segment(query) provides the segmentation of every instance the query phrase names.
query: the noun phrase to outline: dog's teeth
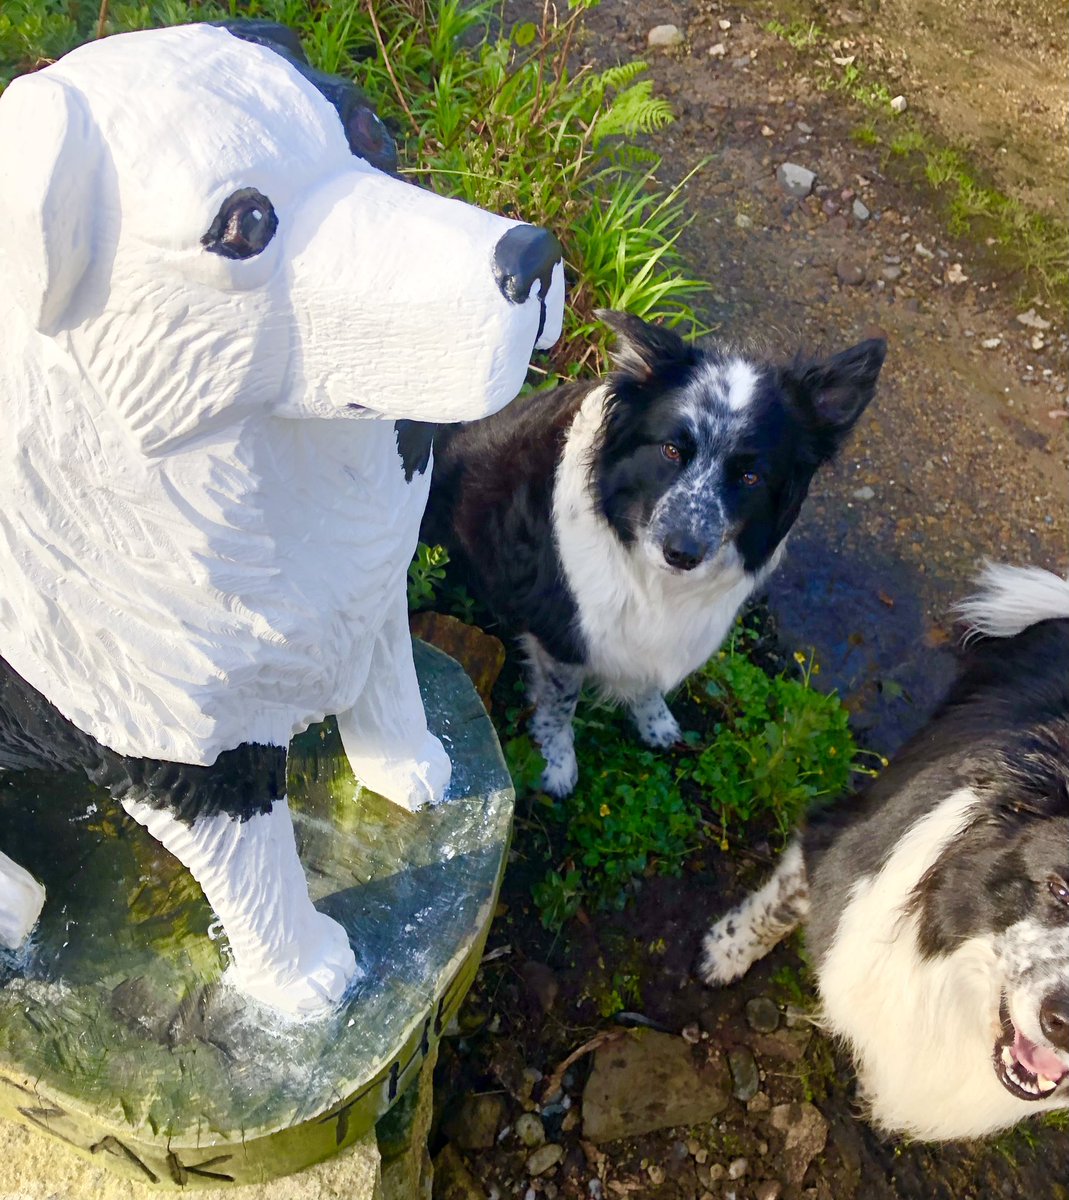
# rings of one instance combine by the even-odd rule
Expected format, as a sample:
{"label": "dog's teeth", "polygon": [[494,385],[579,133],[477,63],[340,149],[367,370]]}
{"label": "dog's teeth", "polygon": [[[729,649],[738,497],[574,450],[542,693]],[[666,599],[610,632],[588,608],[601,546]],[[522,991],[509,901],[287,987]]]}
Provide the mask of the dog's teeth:
{"label": "dog's teeth", "polygon": [[1052,1089],[1056,1086],[1055,1082],[1042,1075],[1037,1075],[1036,1080],[1037,1086],[1040,1091],[1047,1091]]}
{"label": "dog's teeth", "polygon": [[1014,1061],[1010,1047],[1008,1045],[1003,1047],[1001,1054],[1001,1058],[1004,1065],[1012,1068]]}

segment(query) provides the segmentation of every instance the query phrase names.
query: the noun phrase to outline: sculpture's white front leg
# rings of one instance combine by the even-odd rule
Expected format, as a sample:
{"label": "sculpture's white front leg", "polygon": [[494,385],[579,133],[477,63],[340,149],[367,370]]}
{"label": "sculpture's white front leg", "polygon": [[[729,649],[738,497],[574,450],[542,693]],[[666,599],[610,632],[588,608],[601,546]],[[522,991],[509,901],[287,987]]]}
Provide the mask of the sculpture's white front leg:
{"label": "sculpture's white front leg", "polygon": [[450,759],[439,741],[428,729],[413,658],[405,598],[402,592],[384,623],[376,641],[364,689],[353,708],[337,717],[344,748],[357,779],[367,787],[410,811],[444,799],[451,773]]}
{"label": "sculpture's white front leg", "polygon": [[344,928],[312,905],[297,852],[288,803],[283,799],[275,802],[270,811],[241,819],[222,813],[196,817],[191,823],[180,820],[163,808],[157,808],[140,801],[123,801],[123,807],[190,870],[225,928],[235,960],[230,979],[241,991],[266,1004],[298,1016],[318,1014],[338,1001],[358,968]]}
{"label": "sculpture's white front leg", "polygon": [[45,889],[32,875],[0,851],[0,946],[15,950],[22,944],[37,921],[45,899]]}

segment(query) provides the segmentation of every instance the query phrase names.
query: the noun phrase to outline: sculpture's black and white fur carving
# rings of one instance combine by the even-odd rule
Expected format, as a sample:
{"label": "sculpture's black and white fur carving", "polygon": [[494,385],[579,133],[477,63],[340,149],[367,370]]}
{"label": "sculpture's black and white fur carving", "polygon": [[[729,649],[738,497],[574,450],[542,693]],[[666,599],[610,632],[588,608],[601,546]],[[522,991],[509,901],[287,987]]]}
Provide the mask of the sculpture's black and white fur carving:
{"label": "sculpture's black and white fur carving", "polygon": [[[294,733],[335,712],[353,770],[364,783],[408,808],[443,798],[450,760],[426,726],[407,633],[406,574],[427,495],[431,422],[479,418],[509,402],[522,384],[532,349],[558,336],[563,304],[559,247],[549,234],[427,193],[375,168],[391,165],[389,138],[354,87],[311,70],[287,31],[257,22],[239,32],[199,25],[103,38],[12,84],[0,99],[0,353],[0,653],[23,680],[114,757],[180,763],[202,772],[180,806],[159,786],[125,798],[126,809],[190,866],[228,929],[241,986],[279,1006],[304,1012],[338,996],[355,965],[344,931],[309,904],[282,793],[274,788],[237,800],[216,760],[234,750],[273,757]],[[0,861],[0,885],[15,910],[8,942],[34,918],[24,881]]]}
{"label": "sculpture's black and white fur carving", "polygon": [[705,939],[700,974],[712,984],[738,979],[796,925],[803,924],[819,987],[824,1025],[852,1049],[864,1101],[879,1126],[929,1139],[979,1136],[999,1130],[1032,1114],[1069,1106],[1069,583],[1043,570],[988,567],[980,591],[960,608],[969,633],[961,676],[934,720],[867,791],[815,816],[790,846],[769,882],[711,928]]}
{"label": "sculpture's black and white fur carving", "polygon": [[618,314],[603,314],[618,335],[614,373],[601,382],[568,385],[526,398],[493,418],[440,432],[424,539],[442,541],[463,565],[475,589],[508,631],[520,635],[528,658],[530,696],[535,706],[531,729],[547,761],[542,786],[557,797],[570,792],[578,778],[571,721],[584,681],[628,706],[643,742],[663,748],[681,736],[663,695],[706,661],[722,642],[743,602],[774,568],[816,470],[835,453],[872,397],[884,355],[883,341],[867,341],[825,361],[776,365],[746,354],[689,345],[667,329]]}

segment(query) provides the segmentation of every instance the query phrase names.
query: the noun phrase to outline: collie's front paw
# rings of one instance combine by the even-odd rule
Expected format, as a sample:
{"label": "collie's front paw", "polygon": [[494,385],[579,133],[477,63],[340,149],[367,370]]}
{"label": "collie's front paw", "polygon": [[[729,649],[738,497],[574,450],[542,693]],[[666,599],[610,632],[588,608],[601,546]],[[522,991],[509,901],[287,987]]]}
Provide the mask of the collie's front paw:
{"label": "collie's front paw", "polygon": [[698,972],[703,981],[713,986],[723,986],[741,978],[762,954],[754,952],[755,947],[739,934],[739,919],[737,913],[731,913],[714,924],[704,936]]}
{"label": "collie's front paw", "polygon": [[570,747],[566,750],[552,751],[542,750],[547,764],[541,776],[541,787],[543,791],[557,799],[564,799],[574,791],[578,777],[578,767],[574,750]]}
{"label": "collie's front paw", "polygon": [[362,758],[352,764],[356,776],[366,787],[409,811],[414,812],[427,805],[437,804],[445,798],[451,776],[451,763],[448,755],[438,738],[428,732],[423,743],[410,758]]}
{"label": "collie's front paw", "polygon": [[658,693],[643,698],[631,705],[631,712],[640,740],[646,745],[652,748],[664,749],[674,745],[682,740],[682,732],[678,723],[668,708],[663,696]]}

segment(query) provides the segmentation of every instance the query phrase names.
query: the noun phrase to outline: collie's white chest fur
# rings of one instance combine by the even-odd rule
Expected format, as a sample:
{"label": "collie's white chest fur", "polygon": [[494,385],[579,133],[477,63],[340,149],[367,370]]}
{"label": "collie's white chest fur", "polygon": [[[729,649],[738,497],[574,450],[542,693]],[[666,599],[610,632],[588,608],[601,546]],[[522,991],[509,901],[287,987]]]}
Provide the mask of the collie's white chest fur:
{"label": "collie's white chest fur", "polygon": [[605,391],[599,388],[588,395],[570,430],[554,488],[553,529],[564,572],[578,609],[578,622],[587,649],[587,673],[612,697],[630,701],[653,689],[667,692],[707,661],[723,641],[739,609],[762,576],[747,573],[733,545],[727,543],[711,562],[692,572],[676,572],[652,562],[639,545],[625,546],[600,514],[591,486],[590,468],[603,428]]}

